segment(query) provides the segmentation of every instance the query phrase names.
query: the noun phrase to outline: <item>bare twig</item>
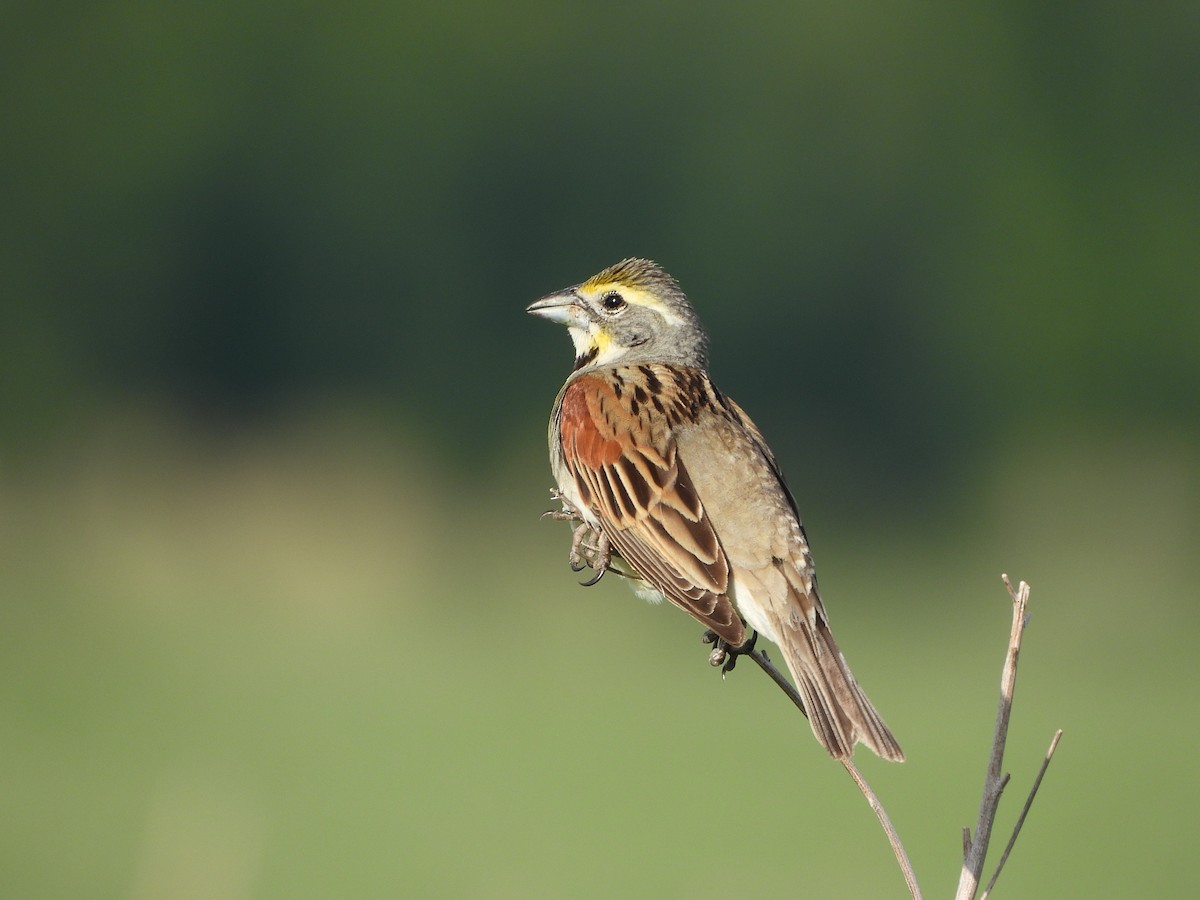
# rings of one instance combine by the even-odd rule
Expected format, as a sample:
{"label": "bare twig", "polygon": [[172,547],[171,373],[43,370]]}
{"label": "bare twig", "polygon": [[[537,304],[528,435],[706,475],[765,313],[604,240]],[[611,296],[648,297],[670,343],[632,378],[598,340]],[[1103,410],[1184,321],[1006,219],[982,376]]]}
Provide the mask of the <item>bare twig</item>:
{"label": "bare twig", "polygon": [[[993,741],[981,799],[979,816],[973,838],[969,826],[962,829],[963,863],[955,900],[975,900],[1000,798],[1011,777],[1002,772],[1003,757],[1012,709],[1018,659],[1027,618],[1026,612],[1030,590],[1029,585],[1022,581],[1015,589],[1006,574],[1003,579],[1013,601],[1013,621],[1001,679],[1001,691]],[[851,758],[840,760],[874,812],[887,837],[913,900],[921,900],[922,896],[913,868],[897,832],[878,797]],[[1052,741],[999,863],[980,899],[985,900],[995,884],[1014,846],[1062,734],[1059,729]],[[771,662],[763,650],[746,650],[738,655],[748,655],[776,684],[807,718],[807,713],[802,698],[792,684]],[[572,569],[578,571],[585,566],[596,567],[596,561],[586,555],[575,555],[582,536],[577,533],[571,554]],[[552,517],[581,522],[577,512],[563,500],[563,510],[547,513]]]}
{"label": "bare twig", "polygon": [[[865,778],[855,765],[851,756],[840,760],[875,814],[889,842],[913,900],[922,900],[922,895],[913,868],[897,832],[878,797]],[[767,657],[764,651],[754,650],[747,654],[785,693],[803,714],[807,715],[801,698],[791,682],[787,680]]]}
{"label": "bare twig", "polygon": [[774,665],[763,650],[755,650],[747,654],[776,684],[784,692],[803,715],[807,718],[807,713],[801,697],[796,689],[792,684]]}
{"label": "bare twig", "polygon": [[981,799],[979,815],[974,836],[965,855],[955,900],[973,900],[977,891],[1000,798],[1009,777],[1002,773],[1003,757],[1012,708],[1018,660],[1024,628],[1027,621],[1026,611],[1030,588],[1023,580],[1015,590],[1007,575],[1002,575],[1013,602],[1013,618],[1009,644],[1002,672],[1000,698],[993,741]]}
{"label": "bare twig", "polygon": [[902,873],[912,900],[922,900],[922,894],[912,866],[898,834],[879,799],[865,778],[854,764],[851,756],[840,760],[870,805],[886,835]]}
{"label": "bare twig", "polygon": [[1036,776],[1023,808],[1018,818],[1011,836],[994,873],[979,900],[986,900],[997,880],[1014,846],[1050,762],[1056,750],[1063,733],[1062,729],[1058,729],[1053,737],[1048,750]]}

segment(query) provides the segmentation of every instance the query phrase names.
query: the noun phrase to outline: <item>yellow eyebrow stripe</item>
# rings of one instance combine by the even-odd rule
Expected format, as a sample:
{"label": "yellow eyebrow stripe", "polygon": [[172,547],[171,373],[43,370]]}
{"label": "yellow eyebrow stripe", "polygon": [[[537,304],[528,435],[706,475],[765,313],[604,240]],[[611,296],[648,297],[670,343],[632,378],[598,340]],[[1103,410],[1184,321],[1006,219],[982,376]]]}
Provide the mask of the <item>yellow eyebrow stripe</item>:
{"label": "yellow eyebrow stripe", "polygon": [[663,318],[672,323],[679,324],[682,320],[669,305],[660,300],[655,294],[633,284],[610,281],[592,283],[590,280],[581,287],[593,296],[600,297],[610,291],[618,291],[628,303],[651,309],[659,313]]}

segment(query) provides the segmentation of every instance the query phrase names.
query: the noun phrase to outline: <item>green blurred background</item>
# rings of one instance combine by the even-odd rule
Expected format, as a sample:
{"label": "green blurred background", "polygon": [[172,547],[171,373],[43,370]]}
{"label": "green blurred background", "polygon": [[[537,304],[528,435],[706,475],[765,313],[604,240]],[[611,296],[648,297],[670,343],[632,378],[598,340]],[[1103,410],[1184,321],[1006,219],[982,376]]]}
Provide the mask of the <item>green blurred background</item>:
{"label": "green blurred background", "polygon": [[904,767],[863,759],[933,897],[953,891],[963,825],[974,822],[1010,614],[1001,571],[1034,585],[1008,762],[1013,773],[994,861],[1055,727],[1067,734],[998,891],[1005,897],[1181,896],[1193,889],[1197,659],[1196,548],[1200,535],[1200,74],[1196,4],[750,4],[290,4],[244,1],[188,5],[124,2],[15,5],[0,36],[0,643],[0,890],[9,897],[903,896],[903,887],[871,812],[779,694],[750,666],[721,681],[682,614],[641,604],[612,579],[584,592],[566,568],[567,529],[537,519],[549,505],[543,422],[573,354],[563,332],[523,315],[524,304],[629,254],[655,257],[682,281],[713,334],[713,372],[771,439],[806,516],[828,605],[848,659],[910,754]]}

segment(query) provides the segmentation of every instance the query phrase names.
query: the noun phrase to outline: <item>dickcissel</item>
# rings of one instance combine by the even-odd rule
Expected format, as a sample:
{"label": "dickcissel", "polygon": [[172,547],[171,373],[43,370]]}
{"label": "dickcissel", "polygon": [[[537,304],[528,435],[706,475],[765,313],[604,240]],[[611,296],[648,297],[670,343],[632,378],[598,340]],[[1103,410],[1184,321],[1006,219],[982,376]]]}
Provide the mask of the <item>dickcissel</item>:
{"label": "dickcissel", "polygon": [[646,599],[670,601],[708,627],[719,646],[735,653],[752,645],[749,628],[780,646],[816,736],[832,757],[847,758],[858,741],[885,759],[902,761],[903,751],[854,678],[832,634],[818,590],[809,546],[794,500],[761,433],[739,405],[719,391],[707,375],[706,333],[677,281],[652,261],[630,258],[608,267],[584,282],[536,300],[526,311],[567,327],[576,352],[574,369],[556,398],[549,425],[550,460],[563,510],[555,516],[580,520],[571,549],[572,568],[594,567],[597,580],[611,564]]}

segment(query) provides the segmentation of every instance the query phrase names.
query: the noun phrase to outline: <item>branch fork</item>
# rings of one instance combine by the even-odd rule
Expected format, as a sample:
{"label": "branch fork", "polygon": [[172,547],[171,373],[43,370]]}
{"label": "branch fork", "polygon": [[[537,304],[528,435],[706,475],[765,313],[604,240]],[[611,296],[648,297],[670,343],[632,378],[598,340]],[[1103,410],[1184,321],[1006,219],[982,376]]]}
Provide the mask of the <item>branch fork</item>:
{"label": "branch fork", "polygon": [[[1003,771],[1003,758],[1013,703],[1019,655],[1025,627],[1029,620],[1027,609],[1030,591],[1029,585],[1022,581],[1015,589],[1007,575],[1002,575],[1013,604],[1013,619],[1002,671],[1000,696],[994,732],[974,836],[968,827],[962,828],[963,862],[955,900],[976,900],[994,822],[1001,797],[1011,777]],[[577,572],[586,567],[595,568],[596,576],[586,584],[595,584],[608,568],[611,554],[607,540],[584,522],[577,509],[557,492],[552,492],[552,498],[562,503],[562,510],[551,510],[546,516],[579,524],[574,531],[570,560],[572,569]],[[881,802],[850,756],[839,760],[873,810],[891,846],[911,897],[915,900],[922,900],[922,894],[912,866],[898,834]],[[732,669],[738,656],[748,656],[768,675],[802,713],[807,716],[802,700],[792,683],[772,664],[764,650],[750,646],[732,653],[719,642],[715,634],[706,631],[704,640],[715,645],[709,661],[726,675]],[[999,862],[980,898],[986,900],[995,884],[1012,850],[1063,733],[1061,729],[1055,733]]]}

